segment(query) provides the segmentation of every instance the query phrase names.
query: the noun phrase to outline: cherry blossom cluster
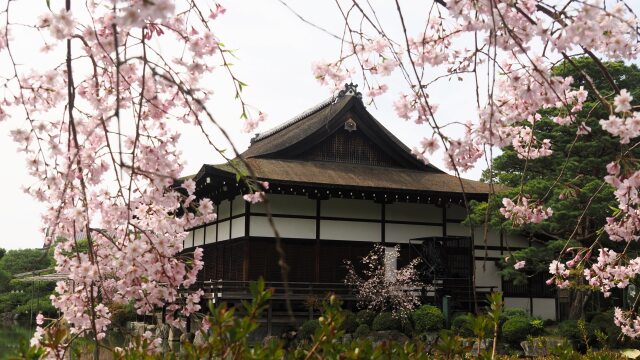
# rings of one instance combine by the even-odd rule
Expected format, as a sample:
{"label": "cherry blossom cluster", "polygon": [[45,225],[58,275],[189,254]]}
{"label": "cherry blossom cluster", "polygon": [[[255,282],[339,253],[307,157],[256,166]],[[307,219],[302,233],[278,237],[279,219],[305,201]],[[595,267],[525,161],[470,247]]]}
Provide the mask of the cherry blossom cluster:
{"label": "cherry blossom cluster", "polygon": [[611,114],[608,119],[604,119],[599,122],[602,128],[615,136],[620,137],[620,142],[623,144],[628,144],[632,138],[637,138],[640,134],[640,112],[631,112],[632,107],[630,102],[634,99],[627,91],[626,89],[622,89],[619,94],[614,97],[614,112],[622,114],[622,118],[615,114]]}
{"label": "cherry blossom cluster", "polygon": [[637,234],[640,229],[640,209],[637,207],[640,202],[640,198],[638,198],[638,187],[640,187],[640,170],[626,176],[620,173],[620,165],[615,162],[608,164],[607,168],[609,175],[605,176],[605,181],[615,188],[614,194],[618,202],[619,214],[607,218],[607,222],[604,228],[612,241],[633,241],[639,238]]}
{"label": "cherry blossom cluster", "polygon": [[553,259],[549,266],[549,273],[553,276],[545,282],[550,285],[554,284],[560,288],[566,288],[570,283],[569,278],[570,274],[570,270],[563,263]]}
{"label": "cherry blossom cluster", "polygon": [[624,311],[620,308],[616,307],[614,311],[614,322],[621,330],[623,334],[632,338],[637,338],[640,334],[640,319],[636,313],[631,311]]}
{"label": "cherry blossom cluster", "polygon": [[629,281],[635,278],[640,272],[640,258],[636,258],[629,261],[627,265],[623,264],[621,254],[606,248],[601,248],[597,260],[591,267],[584,270],[584,275],[590,286],[598,289],[603,293],[605,297],[609,297],[611,294],[610,290],[613,288],[624,288],[629,285]]}
{"label": "cherry blossom cluster", "polygon": [[553,215],[553,211],[550,207],[545,209],[541,204],[529,204],[530,199],[525,196],[518,196],[516,202],[508,198],[503,198],[502,202],[504,207],[500,208],[500,213],[508,219],[516,226],[532,223],[539,223]]}
{"label": "cherry blossom cluster", "polygon": [[517,154],[518,157],[522,159],[535,159],[541,157],[548,156],[552,153],[550,140],[548,138],[541,141],[539,146],[537,146],[538,141],[534,134],[533,129],[527,126],[513,128],[515,135],[512,140],[512,145]]}
{"label": "cherry blossom cluster", "polygon": [[416,147],[412,148],[411,153],[426,164],[429,164],[429,161],[427,157],[427,153],[432,155],[440,146],[437,139],[433,137],[430,138],[424,138],[420,143],[420,148]]}

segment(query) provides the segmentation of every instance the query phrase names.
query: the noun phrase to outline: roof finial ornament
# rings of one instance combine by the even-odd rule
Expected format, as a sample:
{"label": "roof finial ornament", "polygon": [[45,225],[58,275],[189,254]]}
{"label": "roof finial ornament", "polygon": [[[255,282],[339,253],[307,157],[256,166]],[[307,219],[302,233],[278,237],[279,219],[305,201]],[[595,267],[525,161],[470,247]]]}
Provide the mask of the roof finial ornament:
{"label": "roof finial ornament", "polygon": [[344,97],[346,95],[350,95],[354,96],[359,99],[362,99],[362,94],[356,90],[358,86],[357,84],[349,83],[345,83],[344,88],[344,89],[339,92],[337,97],[340,98]]}

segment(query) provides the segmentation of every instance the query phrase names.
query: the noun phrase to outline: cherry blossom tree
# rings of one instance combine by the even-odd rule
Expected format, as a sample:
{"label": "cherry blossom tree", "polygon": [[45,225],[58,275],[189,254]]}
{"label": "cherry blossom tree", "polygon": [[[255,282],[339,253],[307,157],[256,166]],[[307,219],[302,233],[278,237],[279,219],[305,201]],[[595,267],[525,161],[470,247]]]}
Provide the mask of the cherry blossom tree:
{"label": "cherry blossom tree", "polygon": [[[213,218],[213,203],[208,199],[196,199],[193,180],[178,181],[183,165],[178,144],[177,124],[204,129],[203,123],[218,124],[207,104],[214,89],[201,82],[211,72],[225,73],[237,98],[245,131],[252,131],[266,116],[243,100],[242,91],[246,85],[233,73],[229,60],[231,53],[215,35],[215,20],[226,12],[224,6],[207,1],[133,0],[49,2],[50,9],[37,22],[26,24],[13,23],[14,1],[7,0],[1,12],[0,49],[12,65],[1,79],[0,118],[22,116],[26,123],[11,133],[28,158],[28,171],[37,181],[26,190],[49,207],[43,215],[43,230],[50,246],[57,237],[55,253],[58,272],[68,273],[74,287],[59,282],[52,300],[72,330],[62,343],[48,343],[45,328],[38,328],[32,344],[46,348],[50,357],[63,357],[66,346],[75,336],[88,336],[100,343],[110,323],[109,304],[133,301],[139,314],[167,304],[170,314],[188,315],[198,309],[200,292],[193,292],[181,305],[177,289],[192,285],[201,266],[201,249],[188,256],[180,255],[186,229]],[[634,96],[611,81],[612,95],[600,92],[593,84],[573,90],[571,77],[550,76],[553,65],[562,60],[571,63],[575,56],[589,56],[599,65],[603,59],[635,60],[638,55],[638,20],[625,1],[583,0],[548,1],[536,0],[428,0],[425,21],[417,27],[408,25],[400,1],[394,2],[399,28],[380,22],[374,5],[356,0],[335,2],[345,22],[340,51],[335,60],[316,63],[312,75],[335,92],[348,79],[362,83],[371,102],[385,92],[399,92],[393,105],[398,117],[424,127],[424,138],[412,151],[425,162],[441,147],[447,169],[459,176],[485,159],[490,172],[494,149],[510,144],[526,162],[552,154],[554,144],[535,135],[541,108],[557,109],[556,123],[564,125],[581,122],[576,116],[590,91],[611,111],[599,124],[627,148],[610,165],[602,186],[614,186],[619,207],[608,219],[601,236],[629,244],[637,240],[640,227],[640,173],[629,155],[640,134],[640,113],[635,111]],[[601,248],[597,240],[590,248],[572,249],[576,254],[573,264],[550,263],[551,282],[566,286],[574,276],[582,276],[606,294],[611,287],[624,287],[638,272],[637,259]],[[428,97],[433,85],[451,79],[473,84],[467,98],[475,100],[477,112],[460,123],[444,124],[439,114],[446,111]],[[516,223],[540,222],[554,215],[552,209],[521,191],[513,198],[503,200],[503,214]],[[27,29],[41,35],[41,51],[55,63],[46,69],[28,69],[15,56],[19,32]],[[616,320],[627,336],[640,336],[640,319],[635,308],[616,311]],[[255,182],[247,169],[248,201],[268,200],[263,191],[268,185]],[[385,80],[393,75],[405,81],[403,88],[394,89]],[[88,240],[88,252],[77,251],[80,237]],[[203,131],[206,141],[218,150],[219,141]],[[180,321],[168,315],[170,323],[180,327]],[[456,136],[447,129],[457,126],[460,130]]]}
{"label": "cherry blossom tree", "polygon": [[[379,20],[377,8],[368,3],[354,0],[346,4],[338,3],[344,22],[344,42],[337,60],[314,65],[313,72],[320,82],[334,88],[350,77],[360,77],[372,102],[381,94],[390,90],[386,77],[397,74],[405,83],[393,105],[399,118],[424,126],[425,138],[412,152],[426,163],[438,147],[444,148],[444,161],[448,170],[459,176],[485,159],[490,179],[494,150],[508,145],[512,146],[519,158],[525,160],[524,174],[529,164],[554,152],[551,140],[537,137],[536,127],[545,115],[540,109],[554,110],[553,121],[562,127],[577,123],[576,141],[592,130],[578,116],[590,92],[609,112],[608,118],[600,119],[600,127],[618,139],[623,148],[616,160],[607,166],[608,173],[594,197],[608,185],[614,188],[619,207],[607,219],[596,240],[585,248],[568,248],[576,231],[566,240],[567,244],[558,259],[549,264],[550,283],[563,287],[581,283],[580,277],[607,296],[613,287],[623,288],[638,275],[638,259],[627,250],[639,238],[640,218],[638,191],[640,175],[632,151],[638,144],[640,112],[635,111],[634,94],[618,86],[603,64],[604,60],[636,61],[639,48],[638,20],[630,3],[623,1],[589,0],[546,1],[536,0],[513,1],[491,0],[437,0],[427,3],[427,18],[419,28],[405,22],[406,15],[400,2],[395,0],[395,10],[401,31]],[[463,137],[447,130],[453,123],[443,123],[441,114],[446,111],[430,98],[429,93],[439,82],[452,80],[474,83],[467,98],[475,98],[477,112],[469,115],[469,121],[456,124],[462,129]],[[553,209],[525,192],[522,180],[519,190],[513,198],[503,198],[500,213],[515,226],[542,222],[553,216]],[[631,338],[640,335],[640,319],[637,300],[631,309],[616,309],[616,322]],[[586,55],[595,63],[608,83],[608,91],[599,90],[588,75],[572,60]],[[562,61],[566,62],[587,79],[585,87],[572,88],[574,78],[554,75],[551,68]],[[604,239],[627,243],[621,253],[603,247]],[[589,204],[574,225],[577,230]],[[568,263],[561,262],[561,258],[571,258]]]}
{"label": "cherry blossom tree", "polygon": [[[110,305],[133,302],[138,313],[145,314],[167,305],[167,321],[174,326],[182,326],[183,321],[173,315],[187,316],[198,310],[202,291],[195,291],[182,300],[178,290],[193,285],[202,266],[202,249],[197,249],[190,254],[181,254],[186,229],[215,218],[212,200],[195,197],[196,186],[193,180],[179,181],[184,163],[177,145],[180,133],[176,124],[201,128],[205,122],[218,124],[206,104],[213,90],[200,83],[211,72],[225,72],[237,97],[246,131],[252,131],[265,116],[243,101],[242,94],[243,84],[231,70],[227,59],[232,54],[214,34],[215,19],[226,12],[222,5],[203,1],[136,0],[116,1],[67,1],[46,3],[51,8],[34,23],[24,24],[14,22],[15,1],[5,1],[1,11],[0,48],[12,65],[9,75],[2,78],[3,91],[0,106],[0,117],[24,117],[25,124],[11,133],[28,160],[28,171],[37,181],[25,190],[49,207],[42,217],[46,246],[55,246],[56,271],[67,275],[71,282],[59,282],[51,301],[63,314],[70,331],[66,337],[46,336],[48,330],[39,326],[31,344],[46,348],[48,357],[63,357],[69,343],[78,335],[95,339],[96,356],[111,320]],[[21,40],[16,36],[29,30],[41,35],[40,51],[55,62],[48,69],[28,68],[15,55]],[[79,250],[79,241],[87,239],[88,251]],[[203,132],[214,148],[217,142]],[[174,52],[161,52],[163,48],[180,49]],[[265,184],[255,184],[257,191]]]}
{"label": "cherry blossom tree", "polygon": [[344,282],[352,288],[361,307],[376,311],[391,311],[395,317],[406,317],[420,302],[421,295],[425,285],[420,280],[417,265],[421,262],[419,258],[414,259],[405,266],[399,269],[396,268],[396,262],[400,249],[399,245],[385,248],[384,246],[376,244],[369,254],[362,258],[361,263],[358,267],[349,261],[344,261],[348,272]]}

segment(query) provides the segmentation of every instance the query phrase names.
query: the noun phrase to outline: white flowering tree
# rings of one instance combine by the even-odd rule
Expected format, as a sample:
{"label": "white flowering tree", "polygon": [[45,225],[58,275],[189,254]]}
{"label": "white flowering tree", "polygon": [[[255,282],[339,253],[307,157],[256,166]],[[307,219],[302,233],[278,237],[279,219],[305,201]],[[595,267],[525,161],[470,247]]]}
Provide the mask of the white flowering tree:
{"label": "white flowering tree", "polygon": [[391,311],[395,317],[406,317],[410,311],[420,304],[422,291],[425,285],[421,281],[417,267],[420,261],[419,257],[414,259],[402,268],[397,269],[397,260],[400,249],[399,245],[392,247],[386,247],[376,244],[370,252],[362,259],[358,265],[354,265],[351,261],[344,261],[348,272],[344,282],[351,287],[354,292],[360,306],[373,311]]}
{"label": "white flowering tree", "polygon": [[[28,157],[28,170],[35,180],[27,191],[48,206],[42,217],[48,244],[58,237],[55,253],[58,271],[70,274],[74,288],[59,283],[52,300],[70,327],[71,335],[56,343],[42,342],[45,328],[39,328],[31,344],[44,347],[50,356],[60,356],[74,336],[90,336],[99,345],[110,323],[109,305],[133,301],[140,314],[164,305],[184,316],[198,310],[199,292],[191,294],[184,305],[178,304],[178,288],[192,285],[202,264],[200,249],[189,257],[179,257],[187,228],[212,219],[213,205],[209,199],[195,199],[193,181],[176,182],[182,171],[176,123],[203,129],[204,122],[219,125],[207,105],[214,88],[200,81],[211,73],[223,73],[231,79],[230,91],[236,93],[246,132],[252,130],[265,116],[245,102],[241,94],[245,84],[236,77],[228,60],[230,53],[214,34],[211,27],[226,10],[221,5],[203,0],[85,0],[45,1],[51,8],[36,21],[25,24],[13,22],[16,1],[4,0],[0,12],[0,52],[10,66],[3,68],[0,120],[10,116],[26,120],[11,134]],[[421,125],[425,138],[413,147],[413,153],[427,163],[437,149],[443,149],[446,168],[457,176],[485,161],[490,170],[493,150],[510,144],[526,162],[551,154],[554,144],[535,135],[541,109],[556,109],[560,115],[552,119],[561,126],[576,126],[576,140],[590,131],[576,116],[590,93],[609,109],[609,117],[601,119],[600,126],[618,139],[624,148],[619,158],[607,166],[608,174],[602,186],[613,186],[620,208],[609,217],[601,235],[626,244],[636,242],[640,228],[640,173],[628,150],[638,146],[640,116],[631,94],[617,85],[601,65],[603,76],[608,79],[612,94],[600,92],[591,82],[579,89],[571,88],[573,78],[552,76],[550,70],[561,59],[571,64],[575,56],[589,56],[598,65],[604,59],[636,60],[638,55],[638,21],[630,1],[580,0],[424,0],[425,18],[421,24],[408,24],[401,1],[384,3],[393,7],[380,10],[365,1],[336,1],[344,22],[344,34],[336,60],[314,64],[312,75],[335,91],[349,78],[364,84],[369,101],[390,90],[400,93],[392,104],[399,118]],[[597,241],[590,247],[576,250],[572,264],[555,262],[550,265],[551,283],[569,287],[572,277],[584,275],[590,284],[607,294],[612,287],[624,288],[640,271],[637,258],[605,248]],[[468,84],[466,97],[476,103],[477,113],[469,114],[467,122],[456,124],[461,131],[450,133],[440,114],[447,111],[429,98],[429,93],[439,82],[453,80]],[[502,214],[515,223],[542,222],[554,211],[522,191],[503,202]],[[40,44],[34,44],[52,64],[45,69],[27,67],[16,56],[22,30],[36,31]],[[640,319],[635,309],[616,309],[616,321],[628,336],[640,336]],[[264,186],[248,179],[248,201],[264,201]],[[77,251],[78,233],[88,237],[88,252]],[[391,11],[396,22],[382,23],[378,11]],[[394,76],[405,82],[394,90],[387,79]],[[206,140],[216,149],[220,141],[203,131]],[[169,322],[180,327],[180,322],[169,315]]]}

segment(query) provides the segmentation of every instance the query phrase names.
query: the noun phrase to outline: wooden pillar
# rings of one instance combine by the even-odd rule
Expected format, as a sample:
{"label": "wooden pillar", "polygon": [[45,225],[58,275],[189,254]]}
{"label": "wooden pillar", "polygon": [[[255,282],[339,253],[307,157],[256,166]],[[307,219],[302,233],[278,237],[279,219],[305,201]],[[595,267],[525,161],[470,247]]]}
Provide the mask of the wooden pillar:
{"label": "wooden pillar", "polygon": [[250,264],[249,259],[249,248],[250,244],[249,240],[250,230],[250,203],[245,200],[245,214],[244,221],[245,219],[244,234],[243,259],[243,281],[249,281],[249,268]]}
{"label": "wooden pillar", "polygon": [[386,203],[382,201],[381,206],[381,244],[384,246],[386,243],[386,232],[385,228],[386,224]]}
{"label": "wooden pillar", "polygon": [[314,279],[315,282],[319,282],[320,268],[320,221],[321,201],[319,197],[316,199],[315,230],[315,235],[314,256],[315,260]]}
{"label": "wooden pillar", "polygon": [[446,204],[443,200],[442,209],[442,236],[445,237],[447,236],[447,217]]}
{"label": "wooden pillar", "polygon": [[233,198],[231,199],[229,199],[229,215],[228,219],[229,223],[229,235],[228,239],[231,240],[232,238],[232,230],[233,212]]}

